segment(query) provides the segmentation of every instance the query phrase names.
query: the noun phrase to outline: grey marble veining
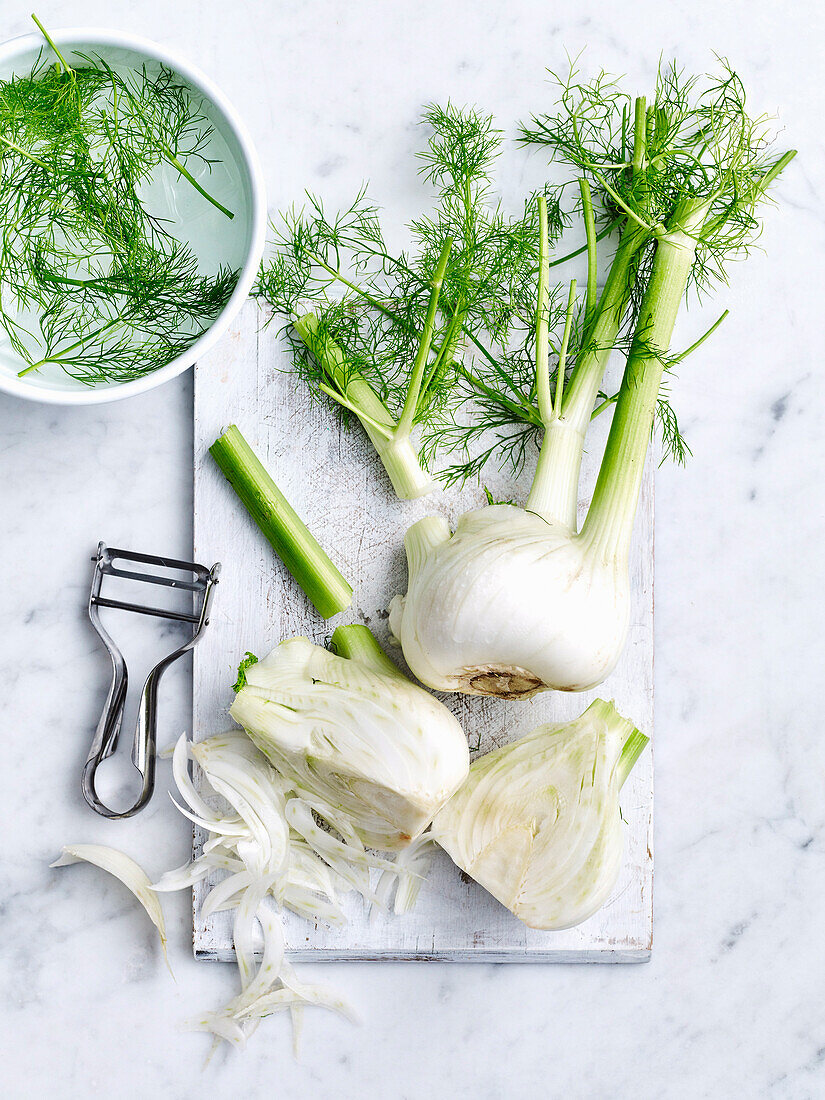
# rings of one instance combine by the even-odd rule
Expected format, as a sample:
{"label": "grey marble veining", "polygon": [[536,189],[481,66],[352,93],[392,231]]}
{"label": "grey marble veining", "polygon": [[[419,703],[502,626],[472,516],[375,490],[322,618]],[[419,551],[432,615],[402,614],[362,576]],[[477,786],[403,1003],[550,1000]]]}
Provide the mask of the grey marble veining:
{"label": "grey marble veining", "polygon": [[[1,1094],[14,1098],[256,1096],[545,1098],[814,1098],[825,1095],[822,908],[825,901],[825,739],[822,727],[825,392],[820,356],[823,279],[822,13],[816,0],[614,4],[580,0],[555,9],[531,0],[403,4],[392,0],[258,2],[78,0],[70,7],[43,0],[37,12],[47,24],[105,24],[140,33],[186,52],[217,80],[247,119],[261,151],[274,207],[291,201],[303,183],[339,202],[367,175],[375,194],[414,214],[425,202],[408,157],[419,104],[445,96],[482,103],[507,127],[549,97],[541,72],[587,45],[586,63],[626,73],[643,88],[664,50],[692,69],[712,64],[711,50],[729,56],[746,78],[756,110],[781,110],[785,141],[803,150],[779,188],[780,208],[768,213],[759,251],[709,303],[681,320],[676,341],[685,347],[727,305],[732,315],[702,351],[683,365],[673,390],[694,455],[684,471],[667,466],[657,476],[656,940],[651,964],[641,967],[342,965],[310,968],[346,991],[365,1019],[361,1030],[322,1014],[308,1014],[302,1060],[295,1064],[282,1020],[263,1026],[245,1055],[220,1055],[202,1075],[207,1041],[179,1032],[180,1021],[227,996],[235,980],[230,968],[196,964],[186,951],[191,918],[185,896],[170,896],[167,907],[177,985],[169,981],[148,923],[121,887],[91,868],[46,869],[64,841],[114,842],[143,859],[152,874],[187,858],[189,831],[161,794],[137,820],[112,825],[94,818],[80,801],[76,780],[105,686],[106,665],[82,612],[96,540],[185,555],[191,548],[191,380],[185,377],[149,395],[104,408],[63,410],[0,399],[4,584],[0,588],[0,675],[4,690],[0,744],[0,814],[4,847],[0,870]],[[180,668],[163,688],[163,719],[170,738],[188,725],[190,705],[187,668]],[[501,176],[504,188],[528,186],[537,165],[515,158]],[[3,37],[27,30],[28,7],[3,6]]]}

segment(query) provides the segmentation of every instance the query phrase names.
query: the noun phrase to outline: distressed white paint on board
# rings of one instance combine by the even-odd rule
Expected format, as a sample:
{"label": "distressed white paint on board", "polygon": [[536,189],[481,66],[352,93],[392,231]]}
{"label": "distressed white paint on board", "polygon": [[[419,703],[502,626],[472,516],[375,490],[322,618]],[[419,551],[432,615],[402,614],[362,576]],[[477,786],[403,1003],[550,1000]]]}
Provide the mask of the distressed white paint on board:
{"label": "distressed white paint on board", "polygon": [[[195,560],[224,565],[209,628],[194,654],[194,735],[197,740],[226,728],[237,664],[247,649],[263,656],[281,639],[302,633],[321,644],[339,622],[364,621],[388,648],[387,609],[391,596],[407,587],[402,534],[419,517],[440,509],[453,521],[461,512],[484,504],[483,491],[472,487],[411,502],[398,502],[358,425],[346,431],[327,407],[312,401],[287,370],[289,361],[273,329],[260,334],[257,308],[249,302],[217,350],[197,365],[195,387]],[[517,961],[641,961],[649,957],[652,940],[652,752],[645,751],[621,793],[627,840],[623,869],[613,897],[601,911],[579,927],[561,932],[530,931],[440,853],[413,911],[402,917],[382,915],[372,922],[360,897],[349,897],[347,927],[334,930],[286,915],[286,940],[293,957],[316,959],[431,959]],[[634,601],[629,642],[615,673],[595,692],[580,694],[546,693],[526,702],[443,696],[464,726],[471,745],[487,751],[545,722],[575,718],[596,695],[614,699],[619,709],[650,735],[653,727],[653,475],[648,465],[630,558]],[[236,423],[271,472],[279,486],[355,588],[354,604],[345,614],[327,622],[317,616],[234,495],[208,454],[208,447],[228,423]],[[210,884],[204,882],[194,893],[194,948],[199,958],[233,959],[230,913],[220,913],[203,922],[199,905]],[[510,474],[491,472],[484,478],[496,499],[524,499],[529,473],[517,487]],[[605,425],[597,424],[590,455],[585,457],[581,511],[594,477]],[[399,649],[388,650],[403,665]]]}

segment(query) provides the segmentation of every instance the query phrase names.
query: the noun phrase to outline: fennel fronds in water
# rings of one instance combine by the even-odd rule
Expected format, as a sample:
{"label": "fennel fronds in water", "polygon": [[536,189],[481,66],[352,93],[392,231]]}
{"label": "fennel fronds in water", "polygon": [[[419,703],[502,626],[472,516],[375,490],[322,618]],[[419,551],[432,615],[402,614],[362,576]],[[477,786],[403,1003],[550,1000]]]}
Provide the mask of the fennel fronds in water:
{"label": "fennel fronds in water", "polygon": [[231,218],[233,213],[202,187],[192,173],[197,162],[209,165],[208,147],[213,128],[189,89],[166,67],[116,72],[100,56],[78,56],[71,65],[41,26],[47,45],[29,73],[0,82],[0,298],[0,321],[12,348],[26,363],[21,376],[53,364],[84,384],[130,381],[157,369],[184,352],[228,302],[239,274],[222,265],[213,276],[200,273],[197,257],[147,207],[141,193],[162,162],[169,165],[207,201]]}

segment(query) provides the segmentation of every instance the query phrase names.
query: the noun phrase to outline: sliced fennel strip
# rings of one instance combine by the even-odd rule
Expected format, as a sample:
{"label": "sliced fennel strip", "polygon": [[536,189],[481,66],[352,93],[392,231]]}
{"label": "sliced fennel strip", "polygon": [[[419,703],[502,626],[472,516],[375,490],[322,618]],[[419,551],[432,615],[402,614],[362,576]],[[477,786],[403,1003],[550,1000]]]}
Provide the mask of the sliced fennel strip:
{"label": "sliced fennel strip", "polygon": [[[300,981],[284,959],[283,911],[288,910],[311,922],[345,923],[344,896],[356,891],[374,908],[387,910],[395,888],[397,912],[405,911],[415,898],[429,863],[430,837],[415,837],[466,775],[469,755],[463,731],[447,709],[411,682],[387,659],[365,627],[349,626],[335,632],[342,656],[298,638],[247,670],[247,685],[240,685],[238,698],[271,700],[279,694],[266,679],[275,665],[292,662],[301,669],[286,719],[283,707],[271,708],[278,722],[318,723],[317,706],[331,723],[336,704],[341,711],[324,765],[330,775],[340,771],[340,783],[320,783],[307,746],[307,768],[275,751],[269,760],[241,729],[191,744],[182,736],[172,750],[172,774],[179,795],[171,801],[204,835],[200,854],[183,866],[167,871],[153,887],[137,865],[114,862],[112,869],[162,916],[156,893],[209,884],[201,902],[200,920],[207,921],[220,911],[233,913],[233,940],[242,991],[225,1006],[197,1017],[189,1026],[242,1047],[263,1017],[288,1008],[297,1045],[305,1005],[323,1006],[352,1020],[353,1010],[332,992]],[[373,761],[359,720],[366,714],[374,734]],[[348,751],[354,745],[362,754],[355,769]],[[394,861],[379,853],[389,848],[402,850]],[[378,790],[387,803],[372,805],[371,792]],[[384,698],[388,685],[400,696],[394,703]],[[442,752],[438,768],[431,764],[436,747]],[[198,765],[197,782],[190,774],[190,760]]]}
{"label": "sliced fennel strip", "polygon": [[[350,1020],[357,1019],[351,1007],[332,991],[300,981],[284,958],[283,910],[288,909],[305,919],[342,924],[346,919],[339,899],[354,889],[374,906],[382,901],[378,888],[388,899],[396,882],[406,895],[416,893],[432,841],[426,836],[414,842],[393,862],[366,848],[349,820],[330,801],[306,789],[291,789],[240,730],[189,746],[183,739],[176,745],[174,775],[185,806],[178,808],[206,832],[201,854],[186,866],[162,876],[158,889],[183,888],[220,870],[230,873],[212,886],[201,902],[201,920],[208,920],[218,911],[234,911],[234,941],[242,991],[221,1009],[206,1012],[188,1025],[241,1048],[264,1017],[289,1010],[296,1046],[305,1005],[327,1008]],[[198,763],[203,788],[214,790],[227,806],[223,811],[208,806],[188,773],[189,757]],[[285,836],[286,862],[284,866],[269,863],[264,850],[271,850],[273,832]],[[259,927],[263,950],[260,963],[255,963]],[[370,872],[381,874],[375,889],[370,884]]]}
{"label": "sliced fennel strip", "polygon": [[137,899],[158,931],[163,952],[166,963],[172,973],[168,958],[165,922],[160,902],[145,871],[129,856],[115,848],[96,844],[81,844],[62,847],[62,855],[49,866],[53,868],[66,866],[81,862],[87,862],[105,871],[120,881]]}

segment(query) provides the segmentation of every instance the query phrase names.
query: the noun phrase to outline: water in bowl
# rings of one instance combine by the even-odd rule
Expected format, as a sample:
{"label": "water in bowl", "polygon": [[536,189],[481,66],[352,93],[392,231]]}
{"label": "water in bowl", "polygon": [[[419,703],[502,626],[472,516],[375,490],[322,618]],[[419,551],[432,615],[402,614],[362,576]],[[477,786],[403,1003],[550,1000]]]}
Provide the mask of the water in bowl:
{"label": "water in bowl", "polygon": [[[249,246],[251,211],[251,193],[236,141],[221,113],[195,90],[191,89],[193,106],[205,116],[213,131],[202,153],[203,159],[192,157],[185,160],[186,169],[206,191],[235,214],[231,220],[203,196],[166,161],[161,161],[148,183],[141,185],[139,193],[144,206],[152,215],[162,220],[168,231],[179,241],[189,245],[197,259],[199,273],[213,276],[221,266],[236,270],[242,268]],[[73,53],[93,56],[99,52],[116,72],[126,75],[145,64],[151,75],[161,67],[127,50],[79,46]],[[36,387],[75,390],[85,385],[65,372],[59,364],[48,363],[25,375],[26,384]],[[39,326],[37,313],[30,310],[18,310],[7,289],[0,287],[5,309],[31,336],[26,346],[35,360],[42,345],[38,342]],[[0,373],[15,377],[28,365],[12,346],[7,333],[0,326]],[[24,73],[32,66],[30,62],[15,65],[15,72]],[[203,326],[193,326],[193,339],[211,322],[205,319]],[[77,276],[82,277],[88,273],[78,268]],[[94,388],[116,384],[100,382]],[[73,56],[66,56],[70,64],[74,63]]]}

